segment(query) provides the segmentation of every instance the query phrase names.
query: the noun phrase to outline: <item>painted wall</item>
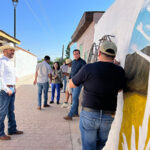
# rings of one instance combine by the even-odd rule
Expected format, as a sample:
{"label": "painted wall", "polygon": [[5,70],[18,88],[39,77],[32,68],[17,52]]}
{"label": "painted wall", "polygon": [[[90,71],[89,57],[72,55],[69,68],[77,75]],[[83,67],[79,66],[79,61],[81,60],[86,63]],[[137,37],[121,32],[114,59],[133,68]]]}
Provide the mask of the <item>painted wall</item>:
{"label": "painted wall", "polygon": [[[142,91],[148,91],[143,95],[140,88],[140,94],[134,93],[133,90],[130,94],[124,93],[120,93],[118,96],[118,102],[116,114],[115,118],[112,125],[106,145],[103,149],[104,150],[149,150],[150,148],[150,139],[149,141],[150,135],[150,122],[149,118],[150,114],[149,110],[150,106],[150,81],[149,66],[150,58],[148,55],[148,42],[150,46],[150,42],[148,40],[150,36],[149,27],[150,26],[148,21],[149,19],[150,13],[148,13],[150,10],[150,0],[116,0],[113,5],[109,8],[103,16],[95,26],[95,30],[94,41],[99,45],[99,39],[106,35],[115,35],[115,38],[111,39],[116,43],[118,48],[117,59],[121,62],[121,66],[124,67],[128,76],[130,71],[134,74],[133,78],[137,79],[135,83],[140,82],[140,84],[132,85],[137,92],[136,86],[141,88],[139,85],[143,86],[142,87]],[[148,16],[145,14],[141,14],[143,9],[147,9]],[[143,46],[140,44],[146,41],[147,39],[147,44]],[[147,85],[146,89],[143,85],[143,83]],[[138,32],[138,34],[135,34],[134,31]],[[143,15],[140,19],[140,14]],[[145,18],[146,19],[142,20],[143,16]],[[141,72],[145,72],[143,73],[141,77]],[[130,49],[132,48],[132,54]],[[138,70],[140,66],[140,72]],[[147,21],[147,24],[144,23]],[[138,63],[134,62],[138,61]],[[142,66],[148,66],[146,67]]]}
{"label": "painted wall", "polygon": [[15,63],[17,76],[20,77],[18,78],[22,77],[32,74],[36,73],[35,72],[37,61],[37,57],[34,56],[28,53],[21,50],[17,50],[19,51],[16,51],[15,56]]}

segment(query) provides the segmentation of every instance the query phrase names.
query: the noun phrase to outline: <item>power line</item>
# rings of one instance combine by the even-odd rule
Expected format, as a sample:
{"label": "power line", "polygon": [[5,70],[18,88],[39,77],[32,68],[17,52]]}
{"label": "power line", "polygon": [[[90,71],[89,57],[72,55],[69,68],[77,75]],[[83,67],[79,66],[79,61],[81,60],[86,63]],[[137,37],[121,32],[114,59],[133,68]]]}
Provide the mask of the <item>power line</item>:
{"label": "power line", "polygon": [[31,12],[33,16],[36,20],[39,25],[43,28],[42,24],[40,20],[36,14],[27,0],[24,0],[26,4]]}
{"label": "power line", "polygon": [[44,7],[43,6],[41,0],[37,0],[38,2],[39,7],[42,15],[43,15],[44,20],[46,21],[46,26],[47,24],[48,28],[51,28],[49,22],[50,19],[49,18]]}

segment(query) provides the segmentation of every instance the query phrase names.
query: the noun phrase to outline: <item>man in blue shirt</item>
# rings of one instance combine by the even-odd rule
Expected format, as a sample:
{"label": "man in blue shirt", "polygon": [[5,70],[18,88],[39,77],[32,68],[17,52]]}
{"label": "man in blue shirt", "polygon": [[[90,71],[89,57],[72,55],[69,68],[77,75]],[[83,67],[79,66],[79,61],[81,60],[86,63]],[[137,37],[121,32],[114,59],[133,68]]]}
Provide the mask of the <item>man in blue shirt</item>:
{"label": "man in blue shirt", "polygon": [[[72,90],[72,100],[73,100],[71,109],[67,116],[64,117],[65,120],[72,120],[72,117],[77,116],[79,116],[78,113],[79,97],[82,86],[83,85],[81,85],[73,89]],[[79,71],[86,63],[81,57],[80,59],[80,51],[77,49],[76,48],[73,52],[74,59],[72,63],[72,67],[70,75],[70,79],[76,75]]]}

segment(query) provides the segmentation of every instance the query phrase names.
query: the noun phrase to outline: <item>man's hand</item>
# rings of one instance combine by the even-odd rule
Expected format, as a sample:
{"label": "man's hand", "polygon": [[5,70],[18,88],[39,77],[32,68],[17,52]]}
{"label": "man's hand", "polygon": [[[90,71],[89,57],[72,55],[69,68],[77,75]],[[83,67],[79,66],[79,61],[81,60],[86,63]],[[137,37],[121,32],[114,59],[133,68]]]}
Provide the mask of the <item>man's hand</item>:
{"label": "man's hand", "polygon": [[52,82],[52,80],[50,80],[49,83],[50,85]]}
{"label": "man's hand", "polygon": [[54,76],[55,80],[58,76],[56,75]]}
{"label": "man's hand", "polygon": [[9,91],[7,93],[10,97],[12,94],[12,92],[9,88]]}
{"label": "man's hand", "polygon": [[37,80],[34,80],[33,84],[36,85],[37,84]]}

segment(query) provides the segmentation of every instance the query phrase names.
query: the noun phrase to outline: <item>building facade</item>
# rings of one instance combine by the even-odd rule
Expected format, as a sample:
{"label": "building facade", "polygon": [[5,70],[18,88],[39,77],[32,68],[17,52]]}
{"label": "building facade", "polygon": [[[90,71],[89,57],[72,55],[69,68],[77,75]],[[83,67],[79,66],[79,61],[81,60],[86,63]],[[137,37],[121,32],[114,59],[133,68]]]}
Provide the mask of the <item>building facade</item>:
{"label": "building facade", "polygon": [[82,17],[74,33],[71,38],[72,40],[71,44],[74,45],[76,42],[76,48],[80,50],[81,56],[86,62],[89,54],[89,52],[90,50],[94,40],[95,27],[94,29],[95,24],[97,24],[97,23],[104,13],[104,11],[91,11],[89,12],[85,12]]}
{"label": "building facade", "polygon": [[[36,69],[37,61],[37,57],[35,55],[28,51],[20,47],[16,46],[17,50],[16,49],[15,55],[13,59],[15,65],[16,71],[16,72],[18,79],[34,74]],[[11,42],[15,44],[20,44],[21,42],[17,39],[14,38],[8,34],[1,30],[0,31],[0,46],[1,46],[4,44],[2,43]],[[2,51],[1,53],[0,51],[0,57],[4,56],[3,55]]]}

